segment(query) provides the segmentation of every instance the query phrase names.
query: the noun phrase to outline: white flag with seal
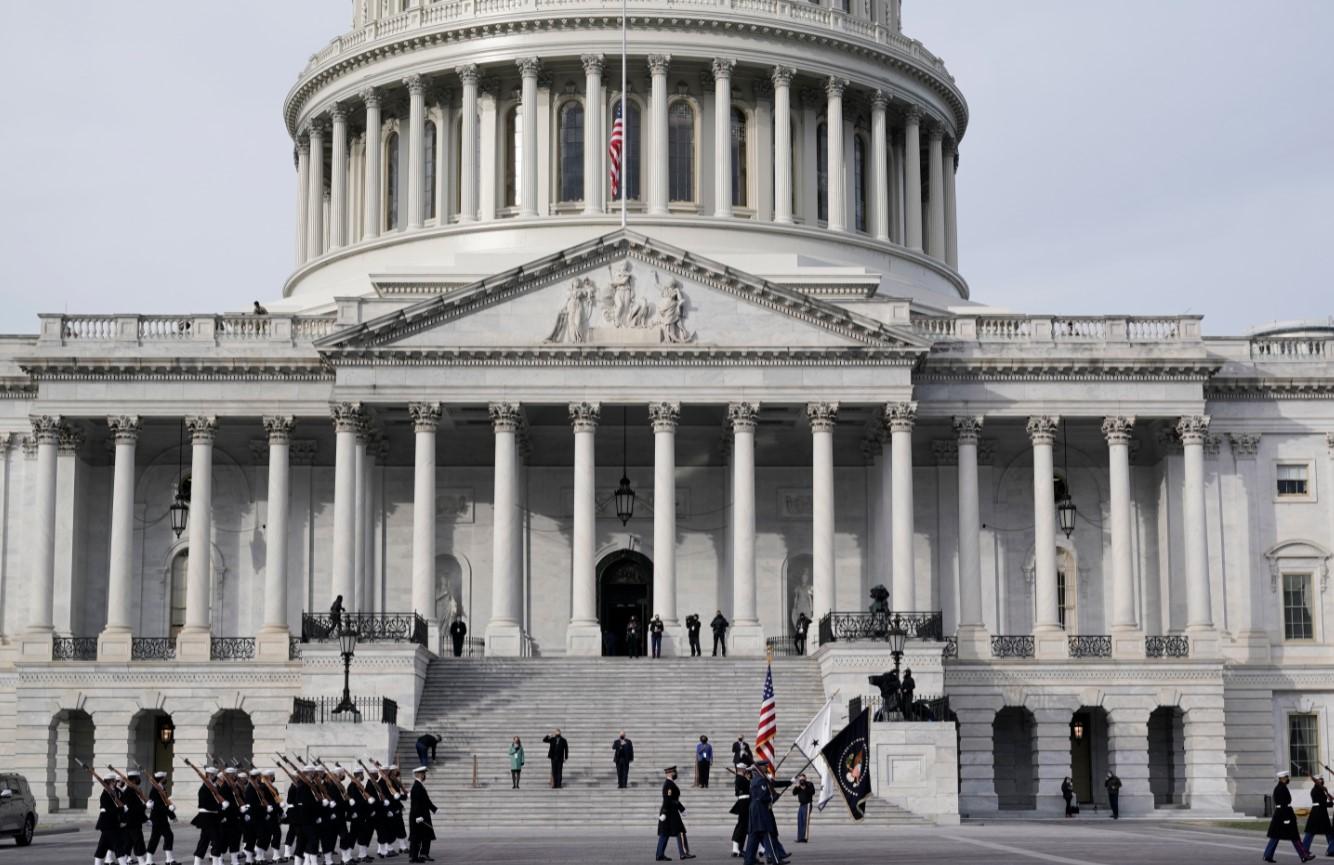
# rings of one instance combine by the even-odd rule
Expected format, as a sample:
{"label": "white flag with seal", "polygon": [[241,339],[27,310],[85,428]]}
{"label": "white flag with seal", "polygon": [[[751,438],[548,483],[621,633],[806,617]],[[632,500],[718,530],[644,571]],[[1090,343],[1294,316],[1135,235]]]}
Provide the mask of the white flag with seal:
{"label": "white flag with seal", "polygon": [[822,786],[816,808],[821,810],[836,796],[837,791],[834,777],[821,751],[833,736],[832,726],[833,702],[832,697],[806,726],[796,741],[797,747],[821,776]]}

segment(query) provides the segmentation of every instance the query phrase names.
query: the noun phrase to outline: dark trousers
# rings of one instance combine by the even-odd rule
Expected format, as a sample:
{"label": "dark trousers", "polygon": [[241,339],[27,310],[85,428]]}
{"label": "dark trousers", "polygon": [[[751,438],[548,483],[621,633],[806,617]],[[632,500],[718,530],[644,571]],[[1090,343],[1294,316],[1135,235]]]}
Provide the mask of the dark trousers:
{"label": "dark trousers", "polygon": [[118,858],[125,855],[123,834],[121,828],[105,829],[101,832],[95,854],[95,859],[103,859],[109,852]]}
{"label": "dark trousers", "polygon": [[452,636],[453,657],[461,657],[463,652],[464,639],[464,635]]}
{"label": "dark trousers", "polygon": [[701,760],[697,762],[697,775],[699,788],[708,788],[709,784],[709,776],[711,765],[709,762]]}
{"label": "dark trousers", "polygon": [[713,648],[712,655],[717,656],[721,647],[721,654],[725,657],[727,653],[726,650],[725,637],[724,633],[716,632],[714,634]]}
{"label": "dark trousers", "polygon": [[796,654],[801,655],[806,655],[806,637],[803,635],[797,635],[794,640]]}
{"label": "dark trousers", "polygon": [[1109,791],[1108,795],[1111,814],[1114,819],[1119,819],[1119,791]]}
{"label": "dark trousers", "polygon": [[[1272,861],[1280,840],[1276,838],[1270,838],[1265,848],[1263,858],[1268,861]],[[1293,839],[1292,843],[1299,858],[1304,859],[1308,853],[1300,841]]]}
{"label": "dark trousers", "polygon": [[426,832],[419,830],[416,824],[414,824],[409,835],[409,861],[415,861],[429,854],[431,840]]}
{"label": "dark trousers", "polygon": [[797,842],[806,842],[808,837],[808,828],[811,809],[811,804],[799,804],[797,812]]}
{"label": "dark trousers", "polygon": [[661,658],[662,634],[658,633],[651,634],[651,645],[652,657],[657,658]]}
{"label": "dark trousers", "polygon": [[146,852],[142,824],[135,826],[128,826],[123,831],[123,851],[127,855],[143,856]]}
{"label": "dark trousers", "polygon": [[[1327,855],[1334,855],[1334,833],[1326,833],[1325,836],[1327,843]],[[1316,834],[1308,831],[1304,836],[1303,841],[1303,846],[1309,851]]]}
{"label": "dark trousers", "polygon": [[692,657],[699,656],[703,653],[702,652],[698,633],[690,632],[689,637],[690,653]]}
{"label": "dark trousers", "polygon": [[618,788],[626,788],[628,784],[628,780],[629,762],[616,762],[617,784]]}
{"label": "dark trousers", "polygon": [[555,760],[551,760],[551,767],[552,786],[555,788],[562,788],[563,761]]}
{"label": "dark trousers", "polygon": [[429,747],[422,743],[416,743],[415,748],[418,759],[421,766],[430,766],[429,753]]}
{"label": "dark trousers", "polygon": [[198,841],[193,854],[196,857],[203,858],[207,853],[213,841],[213,837],[217,827],[207,824],[201,827]]}
{"label": "dark trousers", "polygon": [[675,838],[677,845],[679,856],[684,857],[687,853],[680,835],[674,836],[669,836],[659,834],[658,839],[655,856],[659,859],[664,858],[667,844],[671,837]]}
{"label": "dark trousers", "polygon": [[168,821],[164,821],[160,824],[154,822],[147,846],[147,853],[155,854],[160,841],[164,851],[172,851],[174,843],[174,833]]}
{"label": "dark trousers", "polygon": [[770,833],[764,832],[748,832],[745,848],[743,853],[745,865],[755,865],[758,849],[761,844],[765,845],[767,858],[786,858],[785,854]]}

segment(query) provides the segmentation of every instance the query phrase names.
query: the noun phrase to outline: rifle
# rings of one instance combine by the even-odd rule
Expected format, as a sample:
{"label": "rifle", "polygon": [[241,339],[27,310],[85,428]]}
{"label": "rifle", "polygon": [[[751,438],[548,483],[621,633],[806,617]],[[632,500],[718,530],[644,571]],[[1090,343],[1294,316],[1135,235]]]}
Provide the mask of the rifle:
{"label": "rifle", "polygon": [[348,772],[335,760],[335,767],[345,771],[350,781],[360,792],[364,800],[369,802],[371,799],[365,788],[356,778],[354,772]]}
{"label": "rifle", "polygon": [[117,806],[123,808],[123,804],[113,785],[110,785],[107,781],[100,777],[94,769],[75,757],[74,760],[79,766],[89,772],[92,778],[98,782],[111,797]]}
{"label": "rifle", "polygon": [[174,804],[162,786],[151,773],[147,773],[143,766],[136,762],[136,768],[140,771],[143,776],[148,778],[153,788],[157,791],[163,802],[168,807],[173,807]]}
{"label": "rifle", "polygon": [[138,785],[131,782],[127,776],[113,766],[109,764],[107,768],[121,778],[127,787],[135,792],[142,803],[147,804],[148,800]]}
{"label": "rifle", "polygon": [[327,778],[338,791],[341,799],[345,804],[347,801],[347,796],[342,784],[319,758],[315,757],[315,762],[325,773]]}
{"label": "rifle", "polygon": [[[372,773],[369,767],[362,761],[358,759],[358,763],[366,774],[369,783],[374,784],[376,789],[376,793],[373,800],[383,801],[386,794],[379,789],[379,785],[371,780]],[[382,775],[378,771],[374,774],[387,778],[387,775]],[[387,779],[386,784],[387,787]]]}
{"label": "rifle", "polygon": [[289,778],[294,786],[299,783],[306,784],[305,779],[299,775],[294,776],[283,763],[284,759],[282,755],[274,752],[278,760],[277,765]]}
{"label": "rifle", "polygon": [[380,772],[394,792],[400,795],[405,795],[404,791],[401,786],[395,781],[384,766],[380,763],[372,758],[371,761]]}
{"label": "rifle", "polygon": [[199,777],[201,781],[210,792],[219,806],[223,804],[224,800],[214,784],[208,778],[205,773],[194,764],[187,758],[184,759],[185,764],[194,770]]}

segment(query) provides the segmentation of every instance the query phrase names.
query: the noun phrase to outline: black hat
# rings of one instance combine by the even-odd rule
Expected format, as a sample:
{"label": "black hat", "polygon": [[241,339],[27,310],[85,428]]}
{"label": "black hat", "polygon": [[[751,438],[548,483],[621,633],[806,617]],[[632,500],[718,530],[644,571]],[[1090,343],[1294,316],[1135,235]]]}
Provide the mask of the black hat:
{"label": "black hat", "polygon": [[665,774],[670,773],[677,773],[677,766],[670,766],[663,770]]}

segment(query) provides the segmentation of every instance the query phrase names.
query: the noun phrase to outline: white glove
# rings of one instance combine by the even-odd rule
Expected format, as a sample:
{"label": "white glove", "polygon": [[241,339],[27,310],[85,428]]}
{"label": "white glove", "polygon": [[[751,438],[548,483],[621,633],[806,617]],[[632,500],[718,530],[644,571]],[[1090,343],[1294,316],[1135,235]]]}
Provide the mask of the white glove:
{"label": "white glove", "polygon": [[223,811],[227,810],[230,804],[228,801],[224,800],[221,804],[221,808]]}
{"label": "white glove", "polygon": [[241,807],[241,811],[243,814],[246,813],[250,810],[250,806],[248,805],[242,805]]}
{"label": "white glove", "polygon": [[424,818],[419,817],[415,819],[416,823],[420,824],[424,822]]}
{"label": "white glove", "polygon": [[273,806],[266,806],[266,813],[272,813],[274,809],[273,810]]}
{"label": "white glove", "polygon": [[383,801],[383,805],[387,807],[390,804],[388,800],[381,800]]}
{"label": "white glove", "polygon": [[177,807],[173,804],[168,806],[168,808],[171,812],[175,813]]}

